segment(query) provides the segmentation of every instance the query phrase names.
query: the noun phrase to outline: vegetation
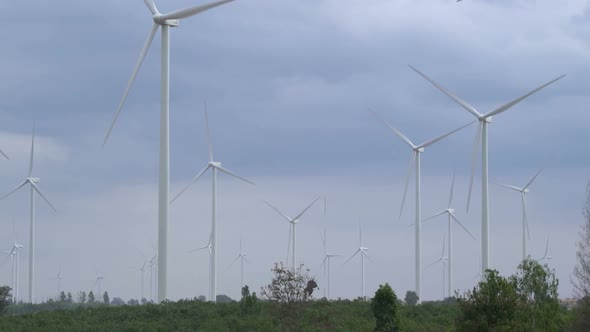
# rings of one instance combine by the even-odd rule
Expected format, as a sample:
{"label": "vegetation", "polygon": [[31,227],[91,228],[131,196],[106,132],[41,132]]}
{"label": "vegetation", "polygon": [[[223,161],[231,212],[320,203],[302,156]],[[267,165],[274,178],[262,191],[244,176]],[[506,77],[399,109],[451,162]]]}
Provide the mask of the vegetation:
{"label": "vegetation", "polygon": [[3,313],[10,302],[11,298],[10,291],[11,291],[10,287],[4,286],[0,288],[0,315]]}
{"label": "vegetation", "polygon": [[392,332],[400,330],[397,314],[398,299],[395,293],[387,283],[384,285],[380,285],[378,290],[376,292],[374,297],[371,301],[371,309],[376,322],[375,331],[384,332]]}
{"label": "vegetation", "polygon": [[590,331],[590,183],[587,184],[586,191],[586,195],[582,210],[582,214],[584,219],[579,235],[581,235],[577,243],[577,250],[576,254],[578,262],[573,271],[573,284],[577,297],[580,299],[576,314],[576,318],[573,330],[578,331]]}

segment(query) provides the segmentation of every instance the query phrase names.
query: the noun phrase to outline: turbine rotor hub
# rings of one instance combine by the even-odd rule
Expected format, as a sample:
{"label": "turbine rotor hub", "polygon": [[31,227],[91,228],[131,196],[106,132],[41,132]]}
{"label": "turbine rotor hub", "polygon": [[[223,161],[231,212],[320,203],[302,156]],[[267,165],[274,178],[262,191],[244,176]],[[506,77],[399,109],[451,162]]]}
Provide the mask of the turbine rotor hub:
{"label": "turbine rotor hub", "polygon": [[38,183],[40,182],[40,178],[34,178],[31,177],[27,178],[28,181],[32,183]]}
{"label": "turbine rotor hub", "polygon": [[221,167],[221,162],[217,162],[211,161],[208,163],[209,166],[214,167]]}
{"label": "turbine rotor hub", "polygon": [[156,24],[169,26],[172,27],[178,27],[180,22],[180,20],[176,19],[171,19],[167,20],[163,19],[161,14],[157,14],[153,16],[153,20]]}

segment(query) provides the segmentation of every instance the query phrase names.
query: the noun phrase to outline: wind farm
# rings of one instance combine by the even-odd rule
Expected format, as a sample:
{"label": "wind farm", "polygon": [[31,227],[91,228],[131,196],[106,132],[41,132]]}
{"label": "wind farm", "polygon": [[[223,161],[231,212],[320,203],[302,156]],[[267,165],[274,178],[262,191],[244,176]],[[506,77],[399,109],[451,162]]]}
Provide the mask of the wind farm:
{"label": "wind farm", "polygon": [[[8,23],[20,27],[19,35],[2,32],[7,48],[0,56],[3,68],[0,137],[0,285],[7,289],[7,316],[36,313],[39,308],[120,306],[120,310],[164,310],[207,313],[210,320],[227,304],[234,310],[219,328],[269,330],[298,324],[273,317],[271,287],[278,277],[291,273],[307,302],[302,329],[365,330],[375,326],[340,323],[346,309],[354,319],[390,288],[398,300],[400,320],[405,321],[424,308],[459,313],[485,283],[525,275],[522,269],[537,264],[546,274],[561,309],[585,296],[577,283],[584,263],[586,210],[590,165],[584,146],[590,137],[586,104],[585,5],[578,3],[558,8],[547,0],[513,6],[502,3],[445,0],[429,4],[379,0],[371,4],[322,0],[312,5],[294,1],[138,0],[102,3],[94,7],[85,3],[26,6],[20,3],[3,4]],[[455,316],[445,325],[445,329],[460,329]],[[423,329],[443,329],[442,325],[416,325]],[[573,309],[560,315],[575,322]],[[18,20],[15,13],[31,12]]]}

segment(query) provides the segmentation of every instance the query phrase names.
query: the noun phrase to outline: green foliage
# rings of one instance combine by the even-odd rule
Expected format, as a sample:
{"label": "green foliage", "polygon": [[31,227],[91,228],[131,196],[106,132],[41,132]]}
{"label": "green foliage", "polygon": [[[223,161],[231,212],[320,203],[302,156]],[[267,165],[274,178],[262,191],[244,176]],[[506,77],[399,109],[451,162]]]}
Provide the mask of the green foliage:
{"label": "green foliage", "polygon": [[247,285],[242,288],[242,298],[240,301],[240,307],[241,315],[244,316],[256,314],[260,314],[261,307],[259,303],[255,291],[251,294]]}
{"label": "green foliage", "polygon": [[88,294],[88,300],[87,300],[89,304],[91,304],[95,303],[95,297],[93,291],[90,291]]}
{"label": "green foliage", "polygon": [[396,295],[388,283],[384,285],[380,285],[378,290],[376,292],[374,297],[371,301],[371,308],[376,321],[375,331],[384,332],[388,332],[399,331],[399,320],[397,316],[397,304],[398,300]]}
{"label": "green foliage", "polygon": [[419,300],[419,298],[416,292],[408,290],[406,293],[404,300],[404,302],[408,305],[413,306],[417,304]]}
{"label": "green foliage", "polygon": [[7,286],[3,286],[1,287],[0,288],[0,315],[3,314],[3,313],[10,302],[11,298],[11,293],[10,295],[11,288]]}
{"label": "green foliage", "polygon": [[110,304],[110,299],[108,294],[106,290],[103,295],[103,303],[106,304]]}
{"label": "green foliage", "polygon": [[519,304],[519,298],[516,289],[516,280],[513,278],[504,278],[495,270],[485,270],[485,281],[481,281],[473,290],[467,292],[464,297],[458,297],[458,303],[462,314],[458,322],[458,331],[500,331],[509,330],[514,320],[514,316]]}
{"label": "green foliage", "polygon": [[78,298],[78,302],[82,304],[86,303],[86,292],[82,291],[80,293],[79,291]]}
{"label": "green foliage", "polygon": [[60,291],[62,292],[59,295],[59,301],[62,302],[66,302],[66,295],[64,291]]}
{"label": "green foliage", "polygon": [[590,330],[590,181],[586,187],[585,201],[582,210],[584,221],[579,232],[579,239],[576,244],[577,248],[576,254],[577,258],[577,263],[574,269],[572,281],[576,295],[579,299],[579,306],[576,311],[576,316],[574,329],[578,331],[586,331]]}

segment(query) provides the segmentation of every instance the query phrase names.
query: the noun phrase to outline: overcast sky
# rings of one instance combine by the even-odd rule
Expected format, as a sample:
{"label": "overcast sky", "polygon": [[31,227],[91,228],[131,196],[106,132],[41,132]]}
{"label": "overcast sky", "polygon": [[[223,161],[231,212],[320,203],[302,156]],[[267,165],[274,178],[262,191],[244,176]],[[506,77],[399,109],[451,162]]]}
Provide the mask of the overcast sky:
{"label": "overcast sky", "polygon": [[[590,173],[587,82],[590,71],[590,2],[581,1],[520,0],[516,1],[450,0],[240,0],[184,21],[171,32],[171,196],[177,193],[208,161],[202,101],[208,101],[215,160],[257,184],[256,188],[220,174],[218,195],[219,293],[239,298],[239,265],[226,269],[238,253],[240,235],[250,261],[245,267],[245,280],[255,291],[271,280],[270,267],[287,255],[288,224],[262,202],[265,198],[293,216],[318,196],[328,195],[327,219],[320,203],[312,208],[297,227],[298,257],[317,277],[321,296],[326,285],[318,269],[322,259],[321,230],[327,226],[329,251],[345,256],[332,262],[332,297],[360,297],[360,261],[342,262],[358,248],[358,223],[363,225],[363,245],[369,248],[366,287],[368,296],[382,283],[389,282],[401,298],[414,284],[414,230],[407,225],[413,222],[414,192],[412,182],[402,217],[398,218],[410,148],[366,111],[370,106],[418,144],[473,120],[472,116],[407,67],[410,63],[449,88],[484,113],[560,75],[568,76],[493,119],[490,129],[490,181],[523,186],[540,168],[544,168],[528,195],[531,236],[529,251],[535,258],[542,256],[548,237],[562,297],[572,297],[571,274],[576,262],[575,245],[582,220],[581,207]],[[34,2],[2,2],[0,101],[0,146],[12,159],[0,161],[0,191],[7,192],[26,177],[33,120],[38,124],[34,175],[41,178],[40,188],[58,210],[55,214],[41,200],[37,205],[37,301],[55,296],[57,284],[53,279],[61,265],[64,291],[91,291],[97,275],[104,275],[102,289],[125,299],[141,297],[139,268],[156,246],[159,120],[160,40],[157,36],[106,147],[101,144],[152,22],[149,12],[141,0],[92,2],[39,0]],[[208,258],[205,252],[187,253],[206,244],[210,233],[210,176],[206,176],[171,206],[170,225],[169,297],[174,300],[208,294]],[[427,149],[422,160],[423,217],[445,209],[453,170],[458,171],[454,206],[461,220],[479,239],[481,190],[478,165],[470,213],[465,213],[474,125]],[[490,186],[491,265],[505,275],[513,273],[521,257],[521,207],[518,193]],[[24,189],[0,202],[0,245],[9,251],[15,222],[18,241],[26,246],[21,257],[21,297],[26,298],[29,223],[28,192]],[[454,228],[455,287],[462,291],[475,285],[481,244]],[[423,226],[423,266],[439,259],[446,226],[444,217]],[[423,272],[423,300],[442,298],[442,268],[436,265]],[[158,2],[160,11],[165,12],[196,4],[188,0]],[[0,283],[10,284],[10,263],[0,257]],[[145,297],[149,297],[149,275],[145,273]]]}

